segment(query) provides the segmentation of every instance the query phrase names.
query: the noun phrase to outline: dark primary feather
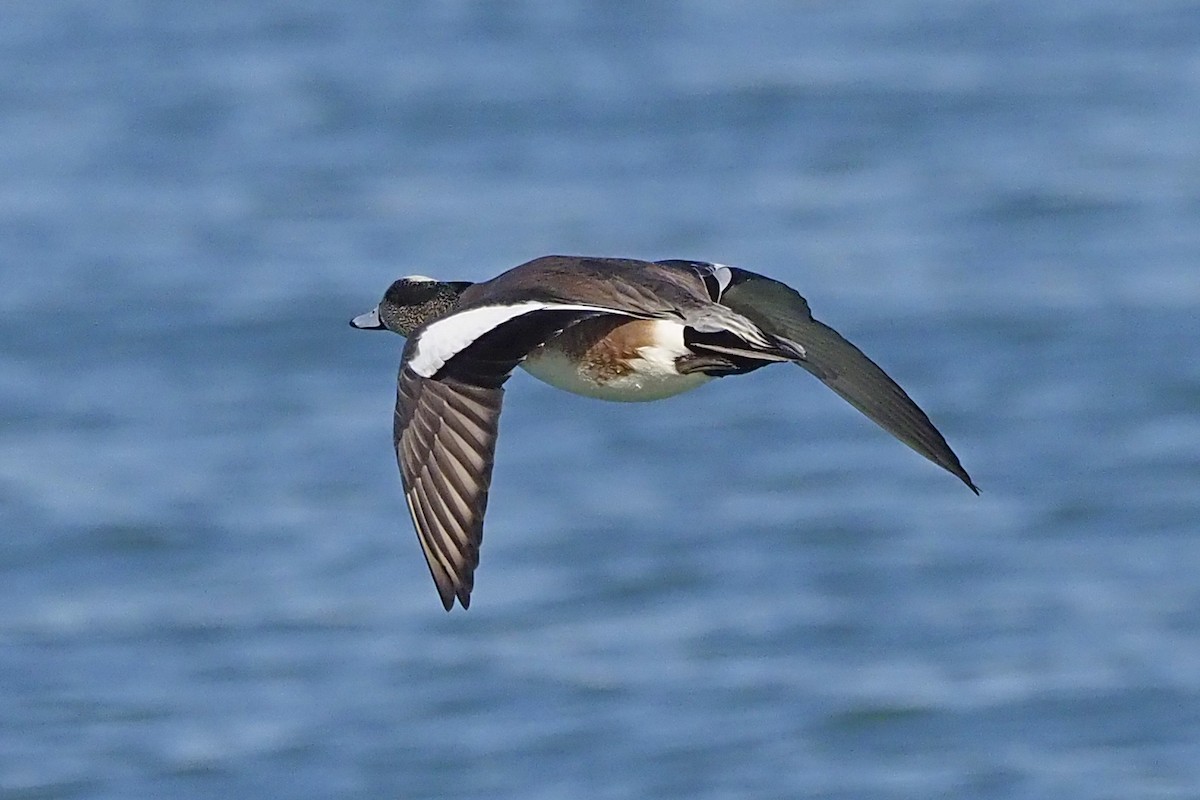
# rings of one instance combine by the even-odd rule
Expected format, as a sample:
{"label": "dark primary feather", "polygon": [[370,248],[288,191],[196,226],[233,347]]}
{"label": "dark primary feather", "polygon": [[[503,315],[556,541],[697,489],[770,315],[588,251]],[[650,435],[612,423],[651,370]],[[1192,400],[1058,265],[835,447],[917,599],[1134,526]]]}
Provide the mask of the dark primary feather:
{"label": "dark primary feather", "polygon": [[446,610],[451,610],[456,597],[463,608],[469,607],[474,572],[478,563],[504,390],[502,385],[528,351],[574,320],[593,315],[589,312],[546,310],[520,316],[485,334],[452,358],[434,378],[424,378],[406,366],[423,331],[416,331],[406,346],[398,382],[393,438],[407,504],[432,576]]}
{"label": "dark primary feather", "polygon": [[813,374],[860,411],[908,446],[956,476],[978,495],[979,491],[940,432],[906,392],[866,355],[832,328],[814,319],[805,298],[785,284],[745,270],[733,268],[733,280],[719,301],[755,322],[765,330],[800,344],[806,351],[806,358],[795,362]]}
{"label": "dark primary feather", "polygon": [[426,560],[444,605],[449,611],[456,596],[465,609],[469,603],[474,571],[477,566],[504,389],[475,386],[453,379],[427,380],[406,368],[401,368],[394,424],[394,441],[405,494]]}

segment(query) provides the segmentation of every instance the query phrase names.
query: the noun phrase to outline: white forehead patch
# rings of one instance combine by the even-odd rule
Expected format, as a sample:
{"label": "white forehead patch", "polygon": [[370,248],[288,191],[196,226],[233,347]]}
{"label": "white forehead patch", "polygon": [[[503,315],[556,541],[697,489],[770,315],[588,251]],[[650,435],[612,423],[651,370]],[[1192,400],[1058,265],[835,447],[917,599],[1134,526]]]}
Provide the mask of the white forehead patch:
{"label": "white forehead patch", "polygon": [[436,282],[435,279],[426,276],[420,275],[411,275],[400,279],[403,280],[413,282]]}

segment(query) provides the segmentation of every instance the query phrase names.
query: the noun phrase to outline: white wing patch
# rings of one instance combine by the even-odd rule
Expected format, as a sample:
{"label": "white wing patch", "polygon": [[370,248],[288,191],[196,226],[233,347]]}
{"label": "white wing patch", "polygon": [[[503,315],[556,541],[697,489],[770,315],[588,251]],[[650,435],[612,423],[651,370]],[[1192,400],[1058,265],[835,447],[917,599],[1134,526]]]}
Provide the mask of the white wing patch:
{"label": "white wing patch", "polygon": [[506,322],[526,314],[548,310],[564,310],[591,311],[628,316],[636,316],[616,309],[592,305],[528,301],[509,305],[483,306],[452,314],[430,324],[420,333],[408,366],[419,375],[430,379],[451,359],[478,339]]}

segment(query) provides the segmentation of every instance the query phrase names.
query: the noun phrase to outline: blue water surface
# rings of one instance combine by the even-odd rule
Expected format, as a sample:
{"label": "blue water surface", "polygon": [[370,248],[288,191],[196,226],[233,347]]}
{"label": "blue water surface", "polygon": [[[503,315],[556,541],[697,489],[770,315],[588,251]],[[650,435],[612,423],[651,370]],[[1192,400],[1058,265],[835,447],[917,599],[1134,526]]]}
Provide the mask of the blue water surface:
{"label": "blue water surface", "polygon": [[[1196,798],[1200,787],[1200,11],[1187,2],[872,0],[848,2],[173,2],[57,0],[6,6],[0,51],[0,798],[756,798]],[[725,261],[775,276],[801,289],[815,310],[885,366],[933,416],[984,491],[980,498],[888,437],[801,370],[778,366],[657,404],[619,406],[562,394],[519,373],[510,385],[473,608],[443,613],[407,518],[389,440],[399,338],[346,327],[395,277],[413,272],[474,281],[550,252]]]}

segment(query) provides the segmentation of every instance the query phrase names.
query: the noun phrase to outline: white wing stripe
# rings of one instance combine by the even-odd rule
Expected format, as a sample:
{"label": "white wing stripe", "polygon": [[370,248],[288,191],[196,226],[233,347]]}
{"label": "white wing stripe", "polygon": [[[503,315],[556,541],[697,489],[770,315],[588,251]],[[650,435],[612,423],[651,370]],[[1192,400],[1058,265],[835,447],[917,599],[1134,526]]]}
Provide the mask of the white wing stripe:
{"label": "white wing stripe", "polygon": [[408,364],[409,368],[422,377],[431,378],[451,359],[482,336],[506,322],[529,313],[546,310],[567,310],[590,311],[635,316],[615,309],[591,305],[528,301],[511,305],[479,307],[452,314],[428,325],[419,335],[413,355]]}

